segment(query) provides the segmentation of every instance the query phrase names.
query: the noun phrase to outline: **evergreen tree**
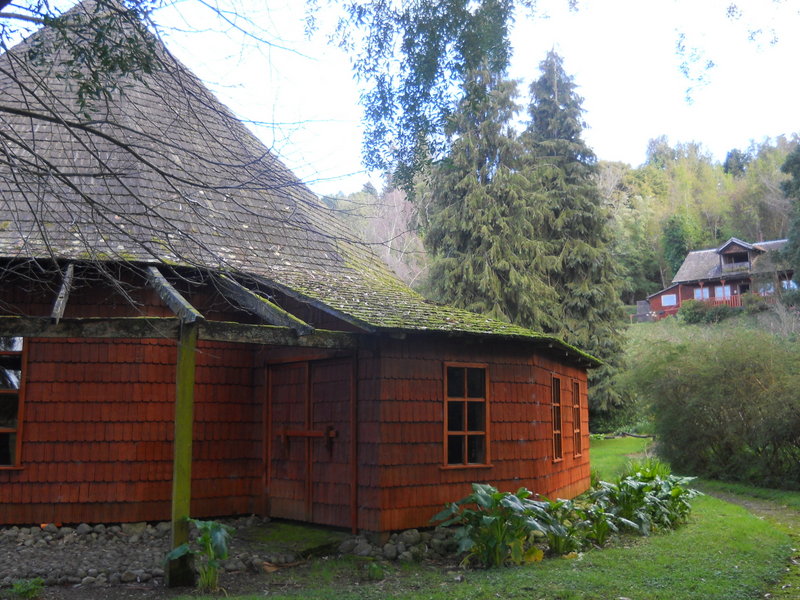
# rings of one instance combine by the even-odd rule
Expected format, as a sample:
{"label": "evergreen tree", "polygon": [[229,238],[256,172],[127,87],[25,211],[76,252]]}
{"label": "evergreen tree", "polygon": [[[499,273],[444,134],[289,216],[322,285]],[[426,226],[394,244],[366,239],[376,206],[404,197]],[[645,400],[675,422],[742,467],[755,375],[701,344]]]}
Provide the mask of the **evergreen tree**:
{"label": "evergreen tree", "polygon": [[551,50],[540,66],[542,76],[531,85],[530,123],[522,138],[528,149],[529,163],[526,170],[538,203],[545,206],[550,218],[542,232],[555,255],[549,277],[559,299],[556,333],[566,341],[591,353],[606,362],[606,366],[594,371],[591,376],[590,403],[594,412],[610,411],[625,402],[611,380],[621,362],[623,341],[622,330],[623,318],[616,261],[611,252],[608,219],[594,176],[598,167],[595,155],[582,139],[582,102],[572,78],[565,73],[561,57]]}
{"label": "evergreen tree", "polygon": [[432,167],[429,204],[421,211],[428,219],[424,241],[430,256],[430,291],[434,297],[459,307],[501,318],[539,330],[548,330],[554,328],[553,307],[557,305],[555,293],[546,279],[552,266],[546,262],[550,250],[539,240],[545,217],[530,201],[527,179],[519,171],[519,158],[522,150],[511,124],[517,112],[515,83],[485,69],[471,71],[466,79],[464,97],[449,122],[447,132],[451,146],[448,156]]}

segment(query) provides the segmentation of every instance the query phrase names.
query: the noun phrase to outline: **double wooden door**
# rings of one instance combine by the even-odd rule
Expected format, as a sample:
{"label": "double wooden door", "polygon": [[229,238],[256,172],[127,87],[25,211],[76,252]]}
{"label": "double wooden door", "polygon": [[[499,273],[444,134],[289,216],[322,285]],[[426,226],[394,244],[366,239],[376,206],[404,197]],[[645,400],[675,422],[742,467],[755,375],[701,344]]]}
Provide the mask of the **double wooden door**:
{"label": "double wooden door", "polygon": [[274,365],[269,367],[269,440],[267,470],[270,516],[344,527],[351,526],[351,498],[352,486],[351,451],[351,416],[353,371],[351,358]]}

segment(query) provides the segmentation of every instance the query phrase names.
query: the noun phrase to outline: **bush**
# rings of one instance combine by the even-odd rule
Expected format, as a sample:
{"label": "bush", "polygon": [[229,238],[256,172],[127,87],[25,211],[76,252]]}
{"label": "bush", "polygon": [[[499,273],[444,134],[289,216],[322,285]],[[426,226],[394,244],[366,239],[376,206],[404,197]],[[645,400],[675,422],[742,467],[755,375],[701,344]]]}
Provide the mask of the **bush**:
{"label": "bush", "polygon": [[687,300],[681,307],[677,313],[684,323],[689,324],[716,323],[742,313],[743,309],[740,307],[733,307],[726,304],[714,304],[707,302],[692,300]]}
{"label": "bush", "polygon": [[654,411],[659,453],[679,471],[705,476],[794,489],[800,487],[800,400],[795,390],[800,389],[800,348],[797,344],[760,331],[736,328],[726,331],[713,331],[684,342],[661,342],[639,357],[629,372],[629,378],[640,395],[649,401]]}
{"label": "bush", "polygon": [[745,312],[749,314],[755,314],[766,311],[772,306],[771,301],[766,297],[752,293],[742,294],[742,306]]}

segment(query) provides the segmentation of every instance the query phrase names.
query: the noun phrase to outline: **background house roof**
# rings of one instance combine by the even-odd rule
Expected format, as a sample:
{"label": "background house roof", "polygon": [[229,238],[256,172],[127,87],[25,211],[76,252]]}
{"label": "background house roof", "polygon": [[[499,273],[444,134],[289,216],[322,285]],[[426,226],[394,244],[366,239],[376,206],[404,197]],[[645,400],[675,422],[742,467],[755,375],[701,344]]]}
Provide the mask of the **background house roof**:
{"label": "background house roof", "polygon": [[[78,105],[76,85],[60,64],[57,35],[45,28],[0,57],[0,130],[14,134],[0,137],[0,257],[166,263],[251,275],[299,299],[322,305],[367,329],[427,330],[500,335],[551,342],[587,358],[592,358],[549,336],[455,308],[432,304],[398,280],[367,246],[359,241],[202,83],[156,42],[159,68],[152,74],[123,78],[112,98],[99,98],[87,109]],[[46,48],[47,61],[32,60],[31,50]],[[86,1],[69,12],[77,15],[95,8]]]}
{"label": "background house roof", "polygon": [[[690,252],[673,278],[672,284],[718,279],[723,276],[720,260],[719,249],[726,247],[731,241],[740,242],[734,239],[727,242],[720,247],[695,251]],[[751,247],[764,252],[753,259],[750,270],[739,272],[726,272],[724,275],[726,279],[733,279],[758,274],[768,273],[786,268],[775,262],[774,252],[781,249],[786,243],[785,239],[757,243],[752,245],[742,242],[747,247]]]}

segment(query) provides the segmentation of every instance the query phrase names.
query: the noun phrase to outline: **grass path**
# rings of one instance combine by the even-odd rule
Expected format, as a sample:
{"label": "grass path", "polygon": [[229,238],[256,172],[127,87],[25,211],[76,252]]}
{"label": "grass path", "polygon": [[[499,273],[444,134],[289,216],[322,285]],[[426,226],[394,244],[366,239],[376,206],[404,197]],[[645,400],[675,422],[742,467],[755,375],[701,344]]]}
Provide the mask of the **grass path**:
{"label": "grass path", "polygon": [[787,534],[792,541],[793,553],[784,577],[768,591],[770,599],[800,599],[800,509],[800,493],[786,492],[778,492],[745,486],[733,485],[716,482],[701,481],[697,487],[706,493],[727,502],[741,506],[753,515],[770,523],[777,529]]}

